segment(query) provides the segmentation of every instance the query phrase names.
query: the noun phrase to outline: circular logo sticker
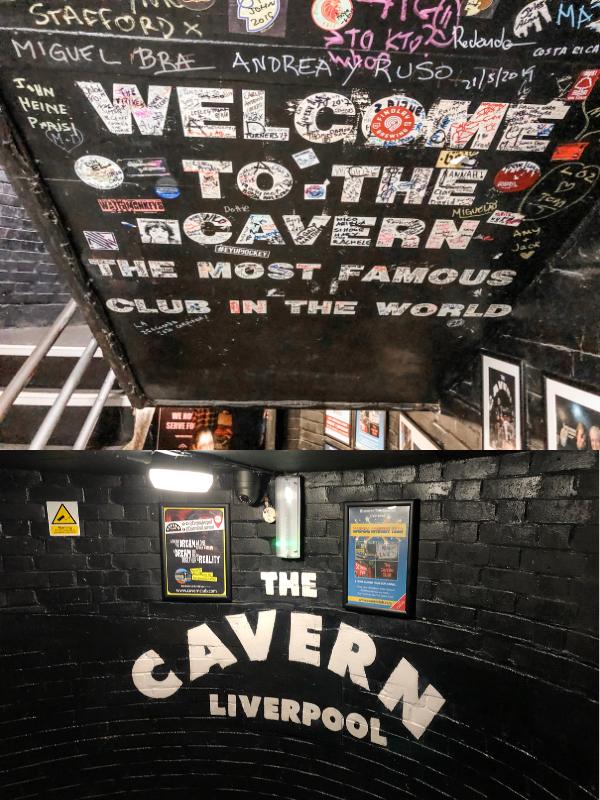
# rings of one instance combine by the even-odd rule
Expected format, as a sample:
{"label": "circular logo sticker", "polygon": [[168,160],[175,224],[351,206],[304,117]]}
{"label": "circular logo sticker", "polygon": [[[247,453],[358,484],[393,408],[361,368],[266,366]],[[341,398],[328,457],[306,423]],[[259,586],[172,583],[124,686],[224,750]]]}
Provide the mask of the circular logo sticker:
{"label": "circular logo sticker", "polygon": [[191,576],[188,570],[184,568],[176,569],[175,576],[175,580],[180,584],[184,584],[191,580]]}
{"label": "circular logo sticker", "polygon": [[123,172],[118,164],[107,158],[100,156],[88,155],[80,158],[75,163],[74,168],[77,175],[84,183],[94,188],[102,190],[108,190],[116,188],[122,184],[124,179]]}
{"label": "circular logo sticker", "polygon": [[502,192],[508,193],[524,191],[534,185],[539,179],[541,175],[540,167],[536,163],[529,161],[519,161],[507,165],[500,170],[496,175],[494,181],[495,188]]}
{"label": "circular logo sticker", "polygon": [[487,10],[492,4],[492,0],[467,0],[463,8],[463,16],[474,16],[479,14]]}
{"label": "circular logo sticker", "polygon": [[400,107],[390,107],[382,110],[376,113],[371,123],[371,133],[378,138],[385,141],[396,141],[401,139],[408,135],[413,129],[415,125],[415,116],[408,108]]}
{"label": "circular logo sticker", "polygon": [[329,31],[339,30],[347,25],[352,18],[354,10],[352,0],[314,0],[311,11],[312,18],[315,24],[322,29]]}
{"label": "circular logo sticker", "polygon": [[216,0],[181,0],[182,5],[192,10],[198,11],[202,11],[206,10],[210,8],[215,4]]}
{"label": "circular logo sticker", "polygon": [[156,195],[164,199],[175,199],[180,196],[181,192],[177,183],[172,177],[164,177],[157,180],[154,191]]}
{"label": "circular logo sticker", "polygon": [[183,224],[184,233],[192,240],[200,244],[218,244],[227,241],[230,237],[231,222],[225,217],[217,214],[203,212],[190,215]]}

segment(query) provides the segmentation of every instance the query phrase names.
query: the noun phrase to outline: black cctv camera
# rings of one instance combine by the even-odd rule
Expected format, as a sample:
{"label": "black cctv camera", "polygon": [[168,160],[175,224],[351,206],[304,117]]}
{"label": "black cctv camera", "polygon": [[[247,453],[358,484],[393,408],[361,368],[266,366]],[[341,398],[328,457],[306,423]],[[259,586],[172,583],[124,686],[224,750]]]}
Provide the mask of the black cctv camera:
{"label": "black cctv camera", "polygon": [[238,500],[242,503],[253,506],[257,504],[261,498],[261,475],[250,470],[238,470],[234,476],[234,487]]}

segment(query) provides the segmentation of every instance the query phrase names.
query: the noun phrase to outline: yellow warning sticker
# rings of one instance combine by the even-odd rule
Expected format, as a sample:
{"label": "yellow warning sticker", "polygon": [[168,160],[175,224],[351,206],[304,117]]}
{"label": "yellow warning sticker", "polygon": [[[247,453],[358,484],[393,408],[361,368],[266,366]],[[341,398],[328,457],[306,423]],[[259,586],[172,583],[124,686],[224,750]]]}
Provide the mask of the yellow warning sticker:
{"label": "yellow warning sticker", "polygon": [[50,536],[80,536],[80,530],[78,504],[76,501],[47,501],[47,512],[49,527]]}

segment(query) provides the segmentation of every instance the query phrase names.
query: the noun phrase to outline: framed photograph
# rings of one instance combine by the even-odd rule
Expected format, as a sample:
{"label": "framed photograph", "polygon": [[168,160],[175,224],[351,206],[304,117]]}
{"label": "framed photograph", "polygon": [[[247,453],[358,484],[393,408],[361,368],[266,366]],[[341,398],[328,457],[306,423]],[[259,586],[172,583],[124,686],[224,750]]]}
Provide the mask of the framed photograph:
{"label": "framed photograph", "polygon": [[163,583],[163,598],[171,600],[231,601],[231,569],[229,511],[228,505],[205,505],[190,507],[161,505],[161,544]]}
{"label": "framed photograph", "polygon": [[417,505],[416,501],[344,503],[344,606],[348,609],[384,613],[401,616],[411,616],[414,612],[414,591],[416,584],[416,559]]}
{"label": "framed photograph", "polygon": [[325,409],[324,435],[334,440],[346,445],[350,445],[352,432],[351,417],[352,412],[349,410],[343,410]]}
{"label": "framed photograph", "polygon": [[439,450],[440,448],[428,437],[406,416],[399,411],[399,441],[398,450]]}
{"label": "framed photograph", "polygon": [[386,412],[374,410],[358,410],[355,416],[355,449],[360,450],[385,450],[386,440]]}
{"label": "framed photograph", "polygon": [[544,375],[546,416],[546,442],[548,450],[600,450],[600,395],[589,392]]}
{"label": "framed photograph", "polygon": [[520,450],[523,445],[523,421],[524,417],[522,367],[521,362],[498,357],[482,352],[482,412],[483,450]]}

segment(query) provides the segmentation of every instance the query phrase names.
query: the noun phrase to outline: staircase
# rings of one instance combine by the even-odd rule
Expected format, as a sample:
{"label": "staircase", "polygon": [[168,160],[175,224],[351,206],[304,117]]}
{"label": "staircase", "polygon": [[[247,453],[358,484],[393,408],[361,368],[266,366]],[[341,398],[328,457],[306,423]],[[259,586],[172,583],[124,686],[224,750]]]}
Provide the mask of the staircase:
{"label": "staircase", "polygon": [[[31,379],[21,391],[0,426],[0,449],[27,449],[49,410],[55,403],[63,386],[90,342],[91,334],[86,325],[75,324],[67,326],[39,364]],[[56,449],[71,449],[74,444],[106,378],[109,368],[98,347],[71,396],[46,446]],[[133,414],[128,399],[115,383],[109,392],[88,444],[89,449],[123,446],[131,438],[133,430]],[[0,398],[11,380],[47,333],[49,328],[24,327],[0,329]]]}

